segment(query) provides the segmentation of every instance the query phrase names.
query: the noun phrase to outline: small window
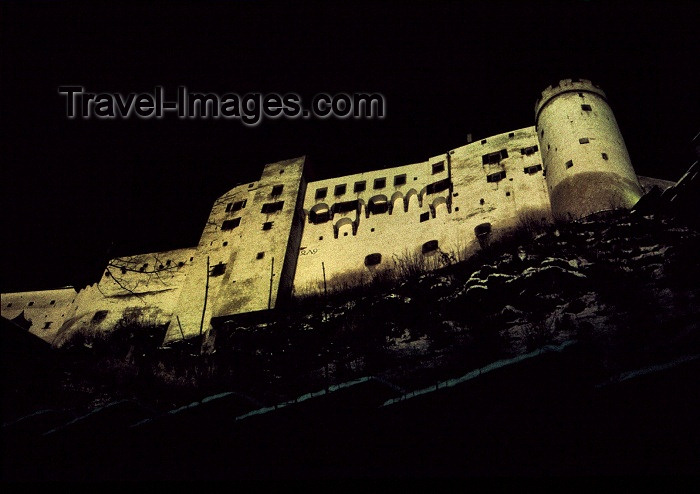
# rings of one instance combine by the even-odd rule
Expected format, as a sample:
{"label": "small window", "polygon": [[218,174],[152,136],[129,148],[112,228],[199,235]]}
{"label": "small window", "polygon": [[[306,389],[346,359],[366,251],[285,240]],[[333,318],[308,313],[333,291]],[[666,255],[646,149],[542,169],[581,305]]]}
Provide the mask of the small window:
{"label": "small window", "polygon": [[278,196],[282,194],[283,188],[285,186],[281,185],[275,185],[272,190],[271,195],[274,196]]}
{"label": "small window", "polygon": [[424,243],[421,248],[421,252],[424,254],[431,252],[432,252],[438,249],[438,240],[431,240],[429,241]]}
{"label": "small window", "polygon": [[579,143],[581,144],[585,144],[589,143],[589,139],[587,138],[579,138]]}
{"label": "small window", "polygon": [[566,165],[565,163],[567,169],[572,167],[573,166],[573,162],[574,161],[570,160],[566,162]]}
{"label": "small window", "polygon": [[210,273],[210,276],[214,277],[216,276],[220,276],[224,274],[226,269],[226,264],[221,262],[219,262],[219,263],[213,266]]}
{"label": "small window", "polygon": [[544,135],[544,129],[542,129],[540,133],[540,136],[543,137]]}
{"label": "small window", "polygon": [[264,224],[263,222],[262,230],[271,230],[273,225],[273,222],[265,222]]}
{"label": "small window", "polygon": [[602,156],[602,157],[604,160],[608,160],[608,156],[606,152],[605,154],[603,151]]}
{"label": "small window", "polygon": [[315,199],[322,199],[326,197],[327,195],[327,189],[328,188],[324,187],[316,190],[315,195]]}
{"label": "small window", "polygon": [[588,104],[582,104],[581,107],[583,111],[592,111],[592,107]]}
{"label": "small window", "polygon": [[319,240],[323,240],[323,236],[319,236]]}
{"label": "small window", "polygon": [[256,255],[256,259],[259,260],[264,258],[264,254],[266,253],[262,252],[258,252]]}
{"label": "small window", "polygon": [[524,155],[529,155],[533,154],[538,151],[538,146],[536,145],[532,145],[534,146],[526,147],[521,149],[521,154]]}
{"label": "small window", "polygon": [[420,214],[420,222],[424,222],[429,220],[430,216],[430,213],[428,212],[424,212]]}
{"label": "small window", "polygon": [[481,139],[481,144],[483,145],[487,143],[487,141],[488,140],[484,139],[482,141]]}
{"label": "small window", "polygon": [[398,175],[394,177],[394,186],[400,186],[406,184],[406,174],[401,174],[403,175]]}
{"label": "small window", "polygon": [[50,305],[54,305],[56,301],[55,300],[51,300],[50,303]]}
{"label": "small window", "polygon": [[108,311],[106,310],[99,310],[101,311],[96,311],[94,315],[93,314],[92,322],[98,323],[102,321],[107,317]]}
{"label": "small window", "polygon": [[505,193],[506,197],[509,197],[511,195],[510,191],[508,191]]}
{"label": "small window", "polygon": [[440,162],[432,164],[432,173],[435,174],[443,172],[445,170],[445,166],[444,161],[440,161]]}
{"label": "small window", "polygon": [[233,203],[228,203],[226,207],[225,211],[228,212],[231,210],[232,204]]}
{"label": "small window", "polygon": [[374,180],[374,189],[381,189],[386,187],[386,178],[378,178]]}
{"label": "small window", "polygon": [[505,170],[487,175],[487,182],[498,182],[505,178],[506,178],[506,174]]}
{"label": "small window", "polygon": [[347,189],[346,184],[335,185],[334,194],[335,196],[339,196],[345,194]]}
{"label": "small window", "polygon": [[269,203],[263,204],[261,211],[261,213],[268,214],[274,213],[282,210],[284,202],[285,201],[277,201],[279,202]]}
{"label": "small window", "polygon": [[381,254],[379,253],[374,253],[366,256],[364,262],[365,266],[372,266],[377,265],[381,263]]}
{"label": "small window", "polygon": [[241,221],[241,220],[240,216],[239,218],[235,218],[230,220],[226,220],[222,223],[221,230],[224,231],[231,230],[239,226]]}
{"label": "small window", "polygon": [[195,257],[190,257],[190,262],[192,262],[194,258]]}
{"label": "small window", "polygon": [[371,230],[371,232],[375,232],[375,228],[371,228],[370,232]]}
{"label": "small window", "polygon": [[527,174],[533,174],[543,169],[541,164],[537,164],[532,166],[524,167],[524,173]]}
{"label": "small window", "polygon": [[480,200],[480,205],[484,205],[485,203],[485,201],[482,197]]}
{"label": "small window", "polygon": [[507,149],[502,149],[502,150],[482,155],[482,164],[495,164],[508,157]]}
{"label": "small window", "polygon": [[366,190],[366,181],[358,181],[354,183],[354,192],[357,193],[362,192]]}
{"label": "small window", "polygon": [[238,201],[234,202],[231,206],[230,211],[233,212],[243,209],[246,205],[246,200],[241,200],[243,201]]}
{"label": "small window", "polygon": [[228,242],[226,241],[224,241],[223,244],[224,247],[228,245]]}
{"label": "small window", "polygon": [[509,139],[510,138],[514,138],[514,132],[512,132],[508,134]]}
{"label": "small window", "polygon": [[13,304],[12,303],[8,303],[6,306],[7,308],[12,307]]}
{"label": "small window", "polygon": [[248,188],[252,188],[254,187],[254,183],[250,183],[248,186]]}
{"label": "small window", "polygon": [[44,323],[43,329],[49,329],[51,326],[52,322],[48,322],[48,321]]}
{"label": "small window", "polygon": [[430,184],[426,188],[426,194],[432,194],[441,192],[450,188],[451,183],[449,179],[450,178],[446,178]]}

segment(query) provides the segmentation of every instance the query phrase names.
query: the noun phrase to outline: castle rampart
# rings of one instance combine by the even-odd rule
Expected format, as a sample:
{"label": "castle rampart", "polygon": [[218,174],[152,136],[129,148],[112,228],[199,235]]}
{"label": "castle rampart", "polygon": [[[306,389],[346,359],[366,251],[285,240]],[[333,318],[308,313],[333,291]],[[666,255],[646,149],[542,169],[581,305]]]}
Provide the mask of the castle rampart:
{"label": "castle rampart", "polygon": [[[30,332],[58,345],[75,329],[108,330],[126,318],[137,317],[168,326],[165,343],[199,334],[221,324],[277,308],[292,296],[316,294],[369,280],[386,270],[397,270],[409,263],[429,269],[470,257],[487,242],[524,223],[552,221],[554,217],[577,218],[600,210],[632,206],[643,192],[604,91],[589,81],[567,79],[545,90],[535,106],[535,125],[499,134],[449,150],[415,163],[307,182],[305,156],[266,165],[259,181],[236,186],[215,201],[197,246],[172,251],[117,258],[109,262],[101,281],[76,293],[72,288],[49,291],[2,294],[2,316],[22,321],[31,320]],[[644,177],[644,184],[657,183]]]}

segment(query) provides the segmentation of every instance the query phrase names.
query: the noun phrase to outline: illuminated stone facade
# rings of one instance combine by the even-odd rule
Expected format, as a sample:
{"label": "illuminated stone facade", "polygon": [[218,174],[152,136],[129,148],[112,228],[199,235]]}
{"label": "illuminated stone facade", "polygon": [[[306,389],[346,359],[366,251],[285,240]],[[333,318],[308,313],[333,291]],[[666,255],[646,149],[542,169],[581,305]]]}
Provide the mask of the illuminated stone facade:
{"label": "illuminated stone facade", "polygon": [[543,92],[535,107],[536,125],[492,136],[442,153],[421,162],[335,178],[307,182],[304,157],[265,165],[260,181],[236,186],[216,200],[197,247],[112,259],[99,282],[76,293],[72,288],[2,295],[2,315],[8,318],[31,319],[31,332],[59,346],[74,329],[108,330],[121,322],[137,321],[169,325],[164,343],[205,333],[214,325],[266,313],[293,297],[333,290],[368,280],[382,271],[417,265],[429,269],[469,257],[486,243],[514,228],[534,222],[551,222],[554,217],[578,218],[600,210],[632,206],[642,195],[644,182],[635,175],[622,137],[602,89],[586,80],[565,80]]}

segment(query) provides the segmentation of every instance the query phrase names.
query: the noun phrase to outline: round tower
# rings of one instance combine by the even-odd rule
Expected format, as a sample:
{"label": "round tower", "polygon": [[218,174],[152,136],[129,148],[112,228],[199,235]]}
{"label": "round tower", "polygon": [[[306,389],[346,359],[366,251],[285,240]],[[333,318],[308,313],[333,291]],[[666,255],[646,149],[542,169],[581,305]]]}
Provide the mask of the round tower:
{"label": "round tower", "polygon": [[602,89],[588,80],[567,78],[554,87],[549,86],[535,104],[536,126],[552,209],[555,218],[578,218],[602,210],[632,207],[643,194],[619,128]]}

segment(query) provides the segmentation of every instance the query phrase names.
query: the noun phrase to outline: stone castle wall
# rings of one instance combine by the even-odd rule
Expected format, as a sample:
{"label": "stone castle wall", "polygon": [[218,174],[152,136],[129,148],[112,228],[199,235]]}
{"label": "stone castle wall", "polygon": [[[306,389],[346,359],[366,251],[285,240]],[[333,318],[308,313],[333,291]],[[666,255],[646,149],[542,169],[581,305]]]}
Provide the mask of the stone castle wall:
{"label": "stone castle wall", "polygon": [[213,326],[276,308],[291,296],[302,296],[340,288],[413,263],[428,269],[471,256],[483,243],[526,223],[551,221],[555,217],[576,218],[603,209],[632,206],[643,192],[604,92],[588,80],[565,80],[545,90],[535,106],[535,125],[471,142],[420,162],[307,183],[305,156],[266,165],[259,181],[236,186],[216,200],[196,247],[113,259],[108,265],[101,281],[76,293],[72,288],[2,295],[2,316],[12,318],[22,316],[32,321],[30,332],[59,345],[74,329],[108,330],[128,317],[168,324],[165,343],[206,332]]}

